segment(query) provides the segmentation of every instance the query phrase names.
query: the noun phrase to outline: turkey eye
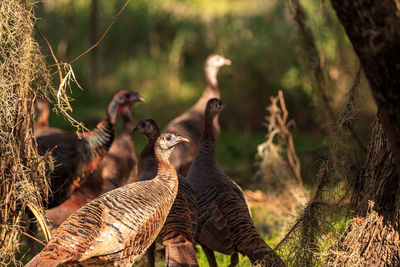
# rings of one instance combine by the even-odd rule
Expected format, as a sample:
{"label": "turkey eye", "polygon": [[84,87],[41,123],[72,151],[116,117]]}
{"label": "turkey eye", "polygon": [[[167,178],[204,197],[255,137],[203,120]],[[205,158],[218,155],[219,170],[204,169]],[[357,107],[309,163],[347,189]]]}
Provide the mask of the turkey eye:
{"label": "turkey eye", "polygon": [[167,136],[166,139],[167,141],[171,141],[172,137],[171,139],[171,136]]}

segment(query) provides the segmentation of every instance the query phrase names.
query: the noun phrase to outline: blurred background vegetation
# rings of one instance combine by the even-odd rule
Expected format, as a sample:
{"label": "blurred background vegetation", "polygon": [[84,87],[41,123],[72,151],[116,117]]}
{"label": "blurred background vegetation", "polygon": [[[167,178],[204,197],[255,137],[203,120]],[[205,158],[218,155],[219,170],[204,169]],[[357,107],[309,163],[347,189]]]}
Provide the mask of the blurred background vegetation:
{"label": "blurred background vegetation", "polygon": [[[203,72],[203,62],[210,53],[220,54],[232,60],[232,65],[222,69],[218,77],[222,100],[229,106],[220,116],[221,132],[217,153],[218,160],[223,169],[245,189],[256,189],[260,185],[254,177],[255,169],[254,163],[257,145],[265,141],[266,130],[264,121],[267,114],[265,107],[270,104],[269,96],[276,96],[279,89],[283,90],[289,115],[296,122],[293,132],[295,146],[302,165],[302,176],[305,188],[312,191],[316,183],[316,174],[320,160],[325,158],[329,144],[327,120],[322,114],[327,104],[319,100],[315,76],[317,62],[321,63],[329,104],[337,115],[358,69],[358,61],[340,23],[328,1],[304,0],[300,1],[307,17],[305,21],[313,36],[319,59],[310,60],[309,52],[295,19],[291,1],[265,0],[165,0],[161,1],[133,0],[129,4],[100,45],[91,53],[72,64],[77,79],[84,90],[72,85],[73,111],[72,116],[91,129],[104,115],[106,105],[115,91],[125,89],[137,91],[146,99],[146,103],[135,105],[134,119],[154,118],[162,126],[191,106],[201,94],[206,85]],[[89,0],[45,0],[37,3],[37,26],[50,42],[59,61],[69,62],[83,52],[101,36],[125,2],[121,1]],[[376,109],[367,87],[359,93],[363,104],[356,121],[355,130],[362,142],[366,145],[369,132],[368,128],[374,116]],[[74,131],[69,122],[60,115],[51,114],[50,121],[51,126]],[[49,64],[54,64],[46,45],[38,35],[37,40],[41,43]],[[144,137],[136,135],[138,154],[145,142]],[[59,83],[58,76],[54,75],[55,85]],[[360,152],[360,163],[363,156]]]}
{"label": "blurred background vegetation", "polygon": [[[145,97],[147,103],[136,105],[135,114],[136,119],[153,118],[162,126],[192,105],[200,95],[205,85],[202,63],[211,52],[221,54],[232,60],[232,66],[223,68],[218,76],[222,97],[228,108],[220,117],[222,132],[218,152],[219,162],[226,166],[226,171],[238,178],[241,185],[247,185],[254,172],[252,164],[257,145],[263,141],[265,132],[263,123],[270,95],[276,95],[279,88],[283,90],[290,115],[296,122],[295,135],[295,144],[302,162],[305,184],[313,184],[315,162],[324,155],[326,144],[320,109],[324,109],[323,104],[318,105],[314,74],[314,62],[307,62],[306,50],[293,17],[292,6],[289,1],[243,0],[172,0],[158,1],[132,0],[103,41],[94,51],[97,76],[92,75],[91,53],[72,64],[78,81],[85,90],[73,86],[72,97],[77,101],[71,102],[74,110],[72,115],[90,128],[103,116],[107,103],[114,92],[123,89],[135,90]],[[87,0],[70,0],[54,1],[46,0],[37,4],[38,27],[49,40],[59,61],[68,62],[79,55],[98,39],[124,4],[122,1]],[[302,4],[308,16],[307,25],[312,31],[319,52],[333,108],[339,106],[357,71],[357,62],[350,44],[328,1],[303,0]],[[61,116],[52,115],[50,122],[53,126],[74,130]],[[365,98],[366,108],[363,116],[373,113],[375,104],[367,94]],[[368,120],[359,125],[361,138],[366,141]],[[93,34],[93,4],[97,6],[96,28]],[[145,140],[137,137],[139,150]],[[49,54],[43,42],[44,54]],[[49,55],[48,64],[54,64]]]}

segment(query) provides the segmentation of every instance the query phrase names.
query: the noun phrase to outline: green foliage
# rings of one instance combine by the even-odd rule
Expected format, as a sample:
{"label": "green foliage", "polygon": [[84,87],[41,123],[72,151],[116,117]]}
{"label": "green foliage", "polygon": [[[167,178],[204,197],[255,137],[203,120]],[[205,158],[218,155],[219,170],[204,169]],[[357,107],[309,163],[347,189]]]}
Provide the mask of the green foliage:
{"label": "green foliage", "polygon": [[[229,108],[221,115],[222,134],[217,154],[218,161],[231,176],[238,179],[240,184],[248,184],[253,175],[253,156],[265,130],[262,125],[269,96],[276,95],[277,89],[283,89],[289,111],[296,124],[295,145],[300,147],[300,157],[305,156],[304,176],[306,184],[314,184],[315,162],[322,157],[326,148],[315,108],[315,95],[313,71],[304,64],[304,50],[297,26],[292,18],[290,5],[282,1],[244,0],[223,0],[217,1],[205,0],[185,1],[181,0],[153,1],[140,0],[131,1],[96,51],[99,57],[99,88],[90,88],[90,54],[72,64],[78,80],[85,90],[81,91],[73,88],[72,97],[77,100],[72,102],[74,118],[84,122],[89,129],[103,116],[105,107],[114,92],[121,89],[137,90],[145,97],[146,103],[135,106],[135,119],[153,118],[162,126],[192,105],[200,95],[205,85],[203,66],[205,58],[211,53],[219,53],[231,59],[233,65],[222,69],[219,78],[222,98]],[[51,42],[59,61],[69,62],[89,47],[89,22],[91,1],[87,0],[41,1],[37,7],[38,26]],[[327,2],[304,0],[302,4],[310,18],[307,22],[315,36],[315,40],[335,101],[340,98],[348,84],[349,70],[354,62],[352,50],[332,9]],[[121,2],[99,0],[99,31],[96,35],[100,36],[123,5]],[[73,131],[67,120],[51,115],[51,125]],[[139,138],[139,149],[144,141]],[[55,85],[59,82],[54,74]],[[335,83],[340,76],[340,83]]]}
{"label": "green foliage", "polygon": [[[282,86],[281,79],[293,63],[297,61],[295,51],[295,29],[288,21],[284,3],[276,2],[265,5],[264,1],[255,1],[258,5],[236,0],[232,2],[226,1],[133,1],[117,21],[108,35],[97,49],[100,57],[100,88],[89,88],[89,55],[81,59],[73,65],[79,81],[86,90],[94,92],[114,91],[124,88],[139,90],[152,104],[151,115],[163,123],[189,106],[200,94],[205,85],[202,68],[204,60],[210,53],[220,53],[233,60],[233,65],[221,71],[220,84],[223,99],[230,105],[235,105],[223,123],[230,125],[237,125],[246,122],[253,126],[259,126],[267,97]],[[60,60],[69,61],[88,48],[90,1],[59,1],[61,2],[40,4],[41,9],[37,16],[43,17],[38,25],[53,45]],[[122,5],[118,2],[100,1],[100,19],[99,28],[103,31]],[[164,112],[166,104],[171,107],[168,113]]]}

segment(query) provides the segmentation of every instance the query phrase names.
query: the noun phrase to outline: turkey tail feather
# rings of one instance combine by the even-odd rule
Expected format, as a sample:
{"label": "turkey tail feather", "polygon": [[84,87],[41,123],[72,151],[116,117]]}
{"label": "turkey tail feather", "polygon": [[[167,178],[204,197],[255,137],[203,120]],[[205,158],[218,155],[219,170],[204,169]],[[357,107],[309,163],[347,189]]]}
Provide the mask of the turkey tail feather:
{"label": "turkey tail feather", "polygon": [[63,259],[62,257],[55,259],[44,257],[43,258],[41,254],[38,254],[25,265],[25,267],[57,267]]}
{"label": "turkey tail feather", "polygon": [[196,252],[192,244],[188,242],[185,243],[175,244],[169,244],[165,247],[166,253],[165,266],[168,267],[176,267],[181,266],[194,267],[199,267],[196,256]]}

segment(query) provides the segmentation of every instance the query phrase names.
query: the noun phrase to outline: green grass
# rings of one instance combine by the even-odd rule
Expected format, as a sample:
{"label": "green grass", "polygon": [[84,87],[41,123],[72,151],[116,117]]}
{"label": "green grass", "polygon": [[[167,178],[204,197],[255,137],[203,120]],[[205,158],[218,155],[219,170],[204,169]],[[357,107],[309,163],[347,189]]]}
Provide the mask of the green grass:
{"label": "green grass", "polygon": [[[230,263],[230,256],[226,255],[216,252],[215,255],[218,266],[228,266]],[[199,266],[209,266],[206,256],[198,244],[197,246],[198,250],[197,255]],[[238,266],[245,267],[251,267],[252,265],[249,259],[248,258],[241,255],[239,255],[239,261]]]}

